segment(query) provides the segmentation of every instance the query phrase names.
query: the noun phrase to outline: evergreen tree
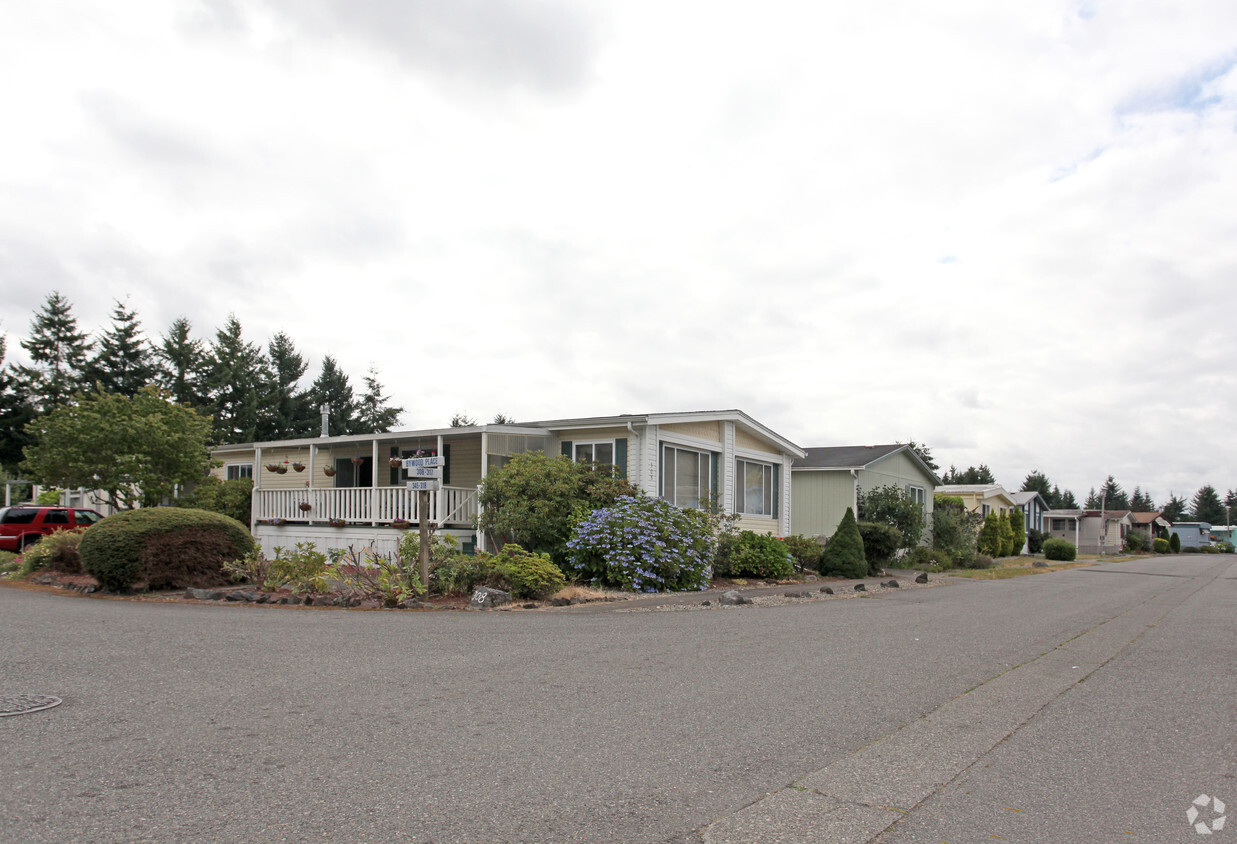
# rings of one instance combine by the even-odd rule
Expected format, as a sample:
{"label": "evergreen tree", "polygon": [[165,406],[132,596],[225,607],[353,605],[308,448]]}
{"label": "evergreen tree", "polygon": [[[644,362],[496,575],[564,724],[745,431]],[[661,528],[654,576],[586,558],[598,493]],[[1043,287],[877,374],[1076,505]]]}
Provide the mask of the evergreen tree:
{"label": "evergreen tree", "polygon": [[1011,553],[1020,555],[1027,538],[1025,526],[1025,520],[1023,512],[1019,509],[1015,509],[1010,514],[1010,525],[1012,532],[1013,540]]}
{"label": "evergreen tree", "polygon": [[997,484],[994,475],[985,463],[977,467],[972,466],[963,471],[959,471],[955,466],[951,465],[949,470],[942,478],[943,483],[949,485],[964,485]]}
{"label": "evergreen tree", "polygon": [[1232,511],[1237,510],[1237,490],[1229,490],[1224,499],[1224,503],[1230,519]]}
{"label": "evergreen tree", "polygon": [[117,300],[112,315],[112,326],[99,338],[97,354],[90,360],[87,370],[87,378],[90,385],[98,384],[103,391],[132,397],[141,389],[155,380],[157,370],[153,362],[152,348],[142,332],[140,322],[135,312]]}
{"label": "evergreen tree", "polygon": [[1155,512],[1155,507],[1154,502],[1150,495],[1143,492],[1139,486],[1136,486],[1133,493],[1130,497],[1130,509],[1135,512]]}
{"label": "evergreen tree", "polygon": [[1051,496],[1047,497],[1048,503],[1050,509],[1067,509],[1064,503],[1065,499],[1058,485],[1054,484],[1052,489]]}
{"label": "evergreen tree", "polygon": [[1090,490],[1088,495],[1084,502],[1083,508],[1089,510],[1099,510],[1101,502],[1100,495],[1093,486]]}
{"label": "evergreen tree", "polygon": [[20,384],[10,367],[5,365],[6,339],[0,334],[0,469],[16,474],[18,465],[23,460],[23,449],[34,441],[26,432],[26,426],[34,417],[34,410],[20,389]]}
{"label": "evergreen tree", "polygon": [[235,315],[230,315],[225,327],[217,331],[208,358],[209,369],[207,385],[214,412],[216,436],[223,443],[256,442],[265,388],[270,381],[269,364],[259,347],[243,339],[242,328]]}
{"label": "evergreen tree", "polygon": [[998,517],[998,528],[1000,543],[1000,552],[999,556],[1011,556],[1014,552],[1014,535],[1008,513],[1001,513]]}
{"label": "evergreen tree", "polygon": [[56,291],[47,297],[42,310],[32,319],[30,337],[20,342],[30,357],[33,365],[16,367],[16,372],[21,383],[21,391],[27,394],[36,411],[45,412],[68,403],[74,393],[86,389],[87,383],[85,377],[88,355],[92,347],[85,332],[80,332],[68,299]]}
{"label": "evergreen tree", "polygon": [[1185,500],[1177,496],[1170,491],[1170,496],[1169,500],[1162,509],[1161,514],[1163,518],[1172,524],[1185,520],[1188,505]]}
{"label": "evergreen tree", "polygon": [[856,579],[868,576],[868,565],[865,557],[863,542],[853,510],[848,507],[837,529],[827,544],[821,557],[818,570],[823,575]]}
{"label": "evergreen tree", "polygon": [[506,424],[507,425],[511,425],[515,424],[515,419],[500,412],[501,413],[496,413],[492,420],[491,424],[500,425]]}
{"label": "evergreen tree", "polygon": [[1057,509],[1080,509],[1073,492],[1067,489],[1060,496],[1060,505]]}
{"label": "evergreen tree", "polygon": [[1106,510],[1131,510],[1129,498],[1116,481],[1113,476],[1109,475],[1100,490],[1101,502]]}
{"label": "evergreen tree", "polygon": [[184,317],[179,317],[172,324],[156,350],[161,366],[156,379],[167,392],[170,399],[178,404],[201,407],[208,403],[206,384],[209,376],[210,364],[202,340],[190,337],[191,323]]}
{"label": "evergreen tree", "polygon": [[938,471],[939,467],[934,460],[929,447],[912,439],[907,443],[913,452],[934,472]]}
{"label": "evergreen tree", "polygon": [[1193,497],[1191,505],[1192,520],[1214,524],[1223,524],[1227,522],[1226,510],[1214,487],[1208,484],[1200,488]]}
{"label": "evergreen tree", "polygon": [[1180,536],[1174,532],[1169,538],[1169,545],[1171,552],[1175,554],[1180,553],[1181,547]]}
{"label": "evergreen tree", "polygon": [[1048,477],[1037,469],[1026,475],[1020,491],[1033,491],[1037,492],[1047,501],[1051,504],[1052,496],[1052,487]]}
{"label": "evergreen tree", "polygon": [[978,553],[993,557],[1001,557],[1002,544],[1000,532],[999,519],[995,512],[990,512],[985,518],[978,537],[977,547]]}
{"label": "evergreen tree", "polygon": [[307,370],[309,364],[296,349],[293,340],[285,333],[281,331],[276,333],[268,345],[270,367],[269,372],[270,378],[263,397],[259,436],[259,440],[275,440],[314,435],[318,424],[318,413],[310,404],[306,391],[299,387],[299,382]]}
{"label": "evergreen tree", "polygon": [[388,407],[388,399],[383,393],[383,389],[378,379],[378,372],[371,367],[364,379],[365,390],[358,402],[357,409],[357,425],[361,432],[386,432],[396,425],[403,410],[403,407]]}
{"label": "evergreen tree", "polygon": [[450,421],[450,427],[469,427],[477,424],[477,419],[462,412],[456,412]]}
{"label": "evergreen tree", "polygon": [[308,391],[308,399],[311,407],[317,412],[324,404],[329,406],[329,434],[333,436],[355,433],[361,433],[356,426],[356,404],[352,388],[347,376],[338,366],[333,357],[329,355],[324,356],[320,372]]}

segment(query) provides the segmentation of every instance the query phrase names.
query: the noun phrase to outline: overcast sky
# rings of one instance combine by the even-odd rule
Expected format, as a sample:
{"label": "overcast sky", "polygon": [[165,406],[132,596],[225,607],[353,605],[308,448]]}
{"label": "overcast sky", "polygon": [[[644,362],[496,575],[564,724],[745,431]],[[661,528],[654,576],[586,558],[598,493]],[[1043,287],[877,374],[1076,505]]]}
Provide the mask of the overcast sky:
{"label": "overcast sky", "polygon": [[183,314],[205,340],[234,312],[254,342],[285,330],[316,368],[332,353],[357,385],[372,364],[411,428],[444,426],[455,411],[529,419],[737,407],[804,447],[924,441],[942,466],[987,463],[1010,489],[1036,467],[1081,497],[1109,474],[1162,500],[1200,487],[1237,488],[1233,403],[1237,345],[1237,4],[1229,0],[1073,0],[850,3],[512,0],[124,0],[43,0],[0,7],[0,323],[15,361],[32,316],[53,289],[67,295],[83,328],[103,331],[117,298],[136,309],[154,339]]}

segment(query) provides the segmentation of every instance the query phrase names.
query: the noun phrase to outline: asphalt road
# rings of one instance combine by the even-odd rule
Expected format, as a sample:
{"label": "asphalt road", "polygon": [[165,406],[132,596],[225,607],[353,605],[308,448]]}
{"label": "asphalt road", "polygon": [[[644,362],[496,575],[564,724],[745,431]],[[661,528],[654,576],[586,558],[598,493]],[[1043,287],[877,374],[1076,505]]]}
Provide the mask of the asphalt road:
{"label": "asphalt road", "polygon": [[1000,581],[976,582],[779,607],[733,607],[690,612],[550,611],[515,613],[370,612],[121,602],[0,588],[0,695],[47,694],[65,699],[58,708],[0,719],[0,833],[1,841],[589,841],[730,841],[1044,842],[1237,840],[1237,823],[1203,840],[1187,822],[1186,809],[1203,793],[1237,806],[1236,567],[1231,557],[1182,556]]}

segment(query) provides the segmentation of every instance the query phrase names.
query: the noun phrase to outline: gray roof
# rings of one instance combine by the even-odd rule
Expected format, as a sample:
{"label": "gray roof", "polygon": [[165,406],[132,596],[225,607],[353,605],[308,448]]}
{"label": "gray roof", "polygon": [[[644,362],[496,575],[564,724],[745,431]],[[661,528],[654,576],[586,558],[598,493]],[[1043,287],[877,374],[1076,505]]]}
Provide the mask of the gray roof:
{"label": "gray roof", "polygon": [[939,485],[939,478],[922,460],[908,444],[893,443],[884,445],[823,447],[805,448],[806,456],[795,460],[792,466],[793,470],[858,470],[867,468],[880,460],[904,450],[932,480],[934,486]]}

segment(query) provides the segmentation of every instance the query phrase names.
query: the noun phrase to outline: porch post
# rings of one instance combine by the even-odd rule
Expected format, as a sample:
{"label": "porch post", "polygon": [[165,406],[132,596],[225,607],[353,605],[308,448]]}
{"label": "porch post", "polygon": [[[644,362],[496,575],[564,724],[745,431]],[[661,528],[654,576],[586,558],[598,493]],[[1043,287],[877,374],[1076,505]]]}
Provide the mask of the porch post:
{"label": "porch post", "polygon": [[255,452],[253,470],[253,493],[251,497],[251,517],[250,521],[251,531],[256,525],[260,509],[262,496],[260,493],[261,489],[262,465],[262,450],[260,446],[255,446]]}
{"label": "porch post", "polygon": [[370,517],[372,527],[378,525],[378,472],[379,468],[378,459],[378,440],[375,438],[372,442],[371,453],[372,451],[371,463],[372,467],[371,476]]}
{"label": "porch post", "polygon": [[[484,552],[488,552],[486,537],[480,526],[480,521],[482,514],[482,507],[480,499],[480,483],[477,487],[477,515],[478,525],[476,535],[476,549]],[[488,472],[488,438],[487,433],[484,428],[481,433],[481,478],[483,482]]]}

